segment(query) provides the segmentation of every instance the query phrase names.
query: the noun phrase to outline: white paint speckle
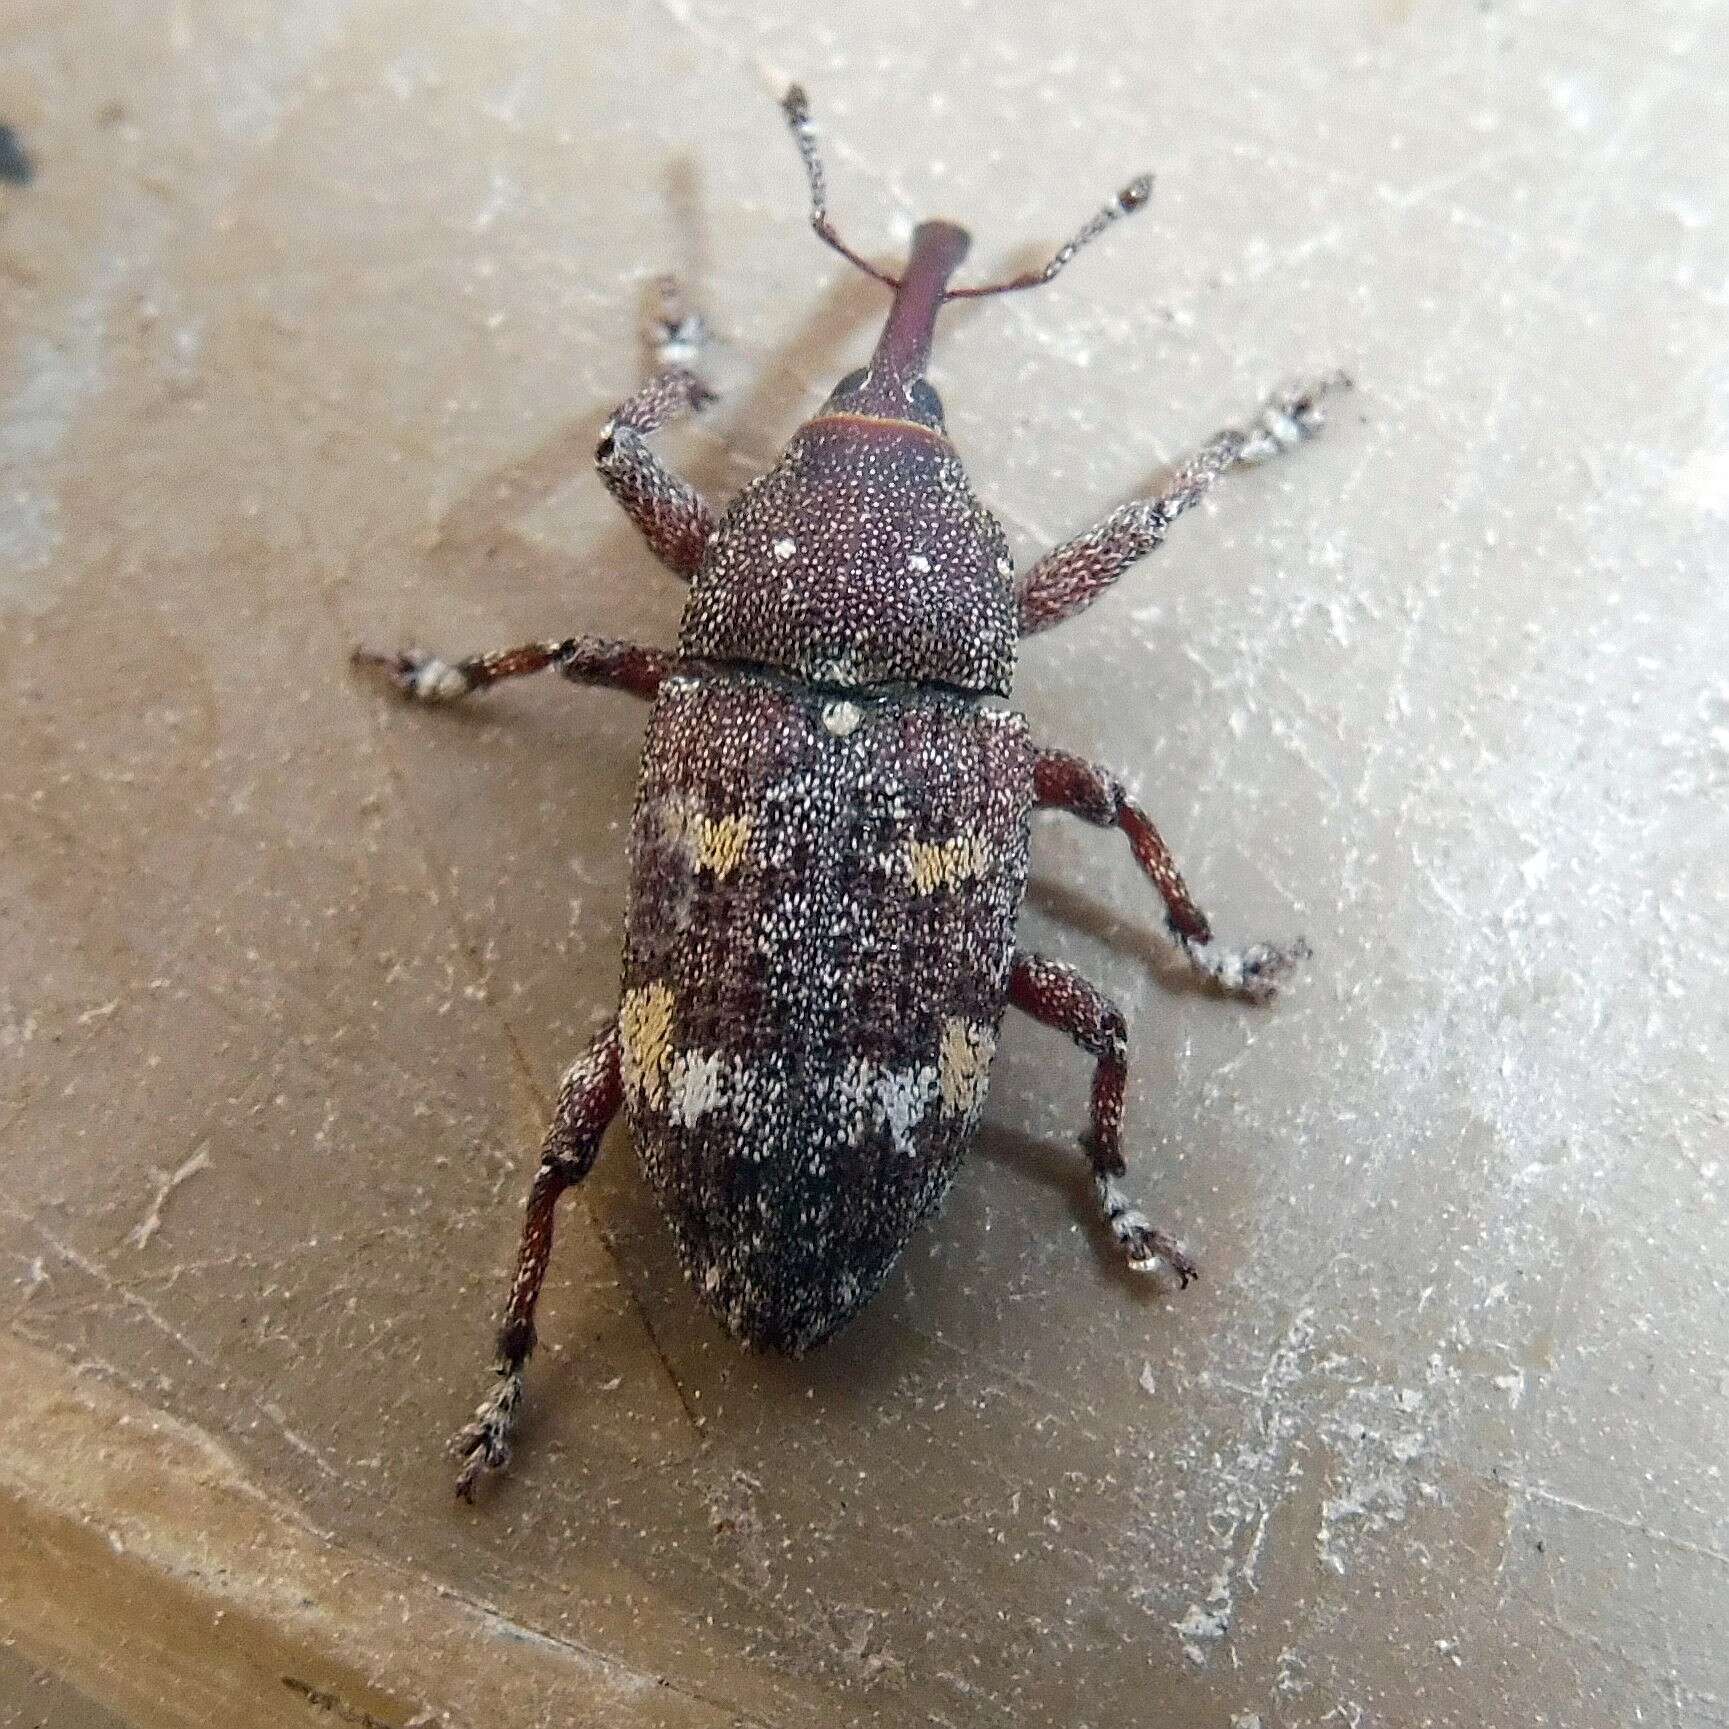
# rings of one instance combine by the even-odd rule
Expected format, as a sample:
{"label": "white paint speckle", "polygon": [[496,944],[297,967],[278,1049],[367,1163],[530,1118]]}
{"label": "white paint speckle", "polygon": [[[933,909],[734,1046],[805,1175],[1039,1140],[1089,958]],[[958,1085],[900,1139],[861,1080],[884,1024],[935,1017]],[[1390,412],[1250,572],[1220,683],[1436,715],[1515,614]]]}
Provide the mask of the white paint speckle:
{"label": "white paint speckle", "polygon": [[790,560],[796,552],[796,543],[791,537],[783,537],[775,542],[772,548],[772,552],[775,559],[782,562]]}

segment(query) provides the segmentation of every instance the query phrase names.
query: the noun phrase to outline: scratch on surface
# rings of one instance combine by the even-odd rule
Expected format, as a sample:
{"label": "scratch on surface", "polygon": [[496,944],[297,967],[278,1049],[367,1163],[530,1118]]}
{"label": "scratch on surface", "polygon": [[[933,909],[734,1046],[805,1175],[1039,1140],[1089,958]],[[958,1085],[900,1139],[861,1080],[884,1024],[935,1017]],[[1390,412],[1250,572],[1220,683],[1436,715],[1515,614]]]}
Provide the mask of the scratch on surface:
{"label": "scratch on surface", "polygon": [[179,1187],[193,1176],[209,1167],[209,1143],[205,1140],[171,1173],[152,1167],[151,1174],[158,1184],[155,1196],[146,1215],[128,1234],[128,1239],[136,1250],[143,1250],[161,1228],[165,1203]]}
{"label": "scratch on surface", "polygon": [[[52,1233],[40,1220],[9,1205],[5,1210],[8,1216],[35,1232],[61,1259],[89,1278],[129,1308],[141,1313],[147,1321],[201,1367],[214,1373],[222,1366],[165,1317],[146,1299],[123,1285],[98,1263]],[[289,1428],[278,1408],[252,1394],[249,1402],[291,1446],[311,1459],[323,1474],[341,1482],[341,1474],[308,1442]]]}
{"label": "scratch on surface", "polygon": [[1514,1478],[1505,1478],[1506,1485],[1525,1499],[1567,1510],[1643,1536],[1666,1547],[1729,1567],[1729,1552],[1663,1531],[1638,1518],[1555,1492],[1541,1485]]}

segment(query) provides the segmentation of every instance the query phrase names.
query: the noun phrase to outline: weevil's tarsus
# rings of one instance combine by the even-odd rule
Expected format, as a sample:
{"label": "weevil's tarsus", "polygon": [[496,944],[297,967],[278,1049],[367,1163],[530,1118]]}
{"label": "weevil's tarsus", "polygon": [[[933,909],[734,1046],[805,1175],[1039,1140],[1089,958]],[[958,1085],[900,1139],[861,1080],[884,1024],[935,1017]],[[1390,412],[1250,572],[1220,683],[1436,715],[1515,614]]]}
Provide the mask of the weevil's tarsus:
{"label": "weevil's tarsus", "polygon": [[480,1475],[508,1464],[513,1433],[521,1407],[523,1370],[536,1345],[534,1314],[552,1248],[556,1206],[562,1194],[589,1174],[605,1132],[623,1102],[621,1037],[616,1021],[599,1034],[586,1054],[565,1073],[528,1201],[517,1259],[499,1332],[496,1386],[476,1409],[473,1419],[451,1440],[451,1452],[463,1462],[456,1481],[457,1494],[471,1501]]}
{"label": "weevil's tarsus", "polygon": [[1178,936],[1177,941],[1194,971],[1226,994],[1256,1003],[1269,1001],[1277,992],[1285,976],[1313,953],[1308,942],[1301,936],[1286,944],[1256,943],[1238,948],[1220,948],[1210,943],[1196,943]]}
{"label": "weevil's tarsus", "polygon": [[1263,462],[1309,439],[1324,423],[1326,398],[1352,384],[1348,376],[1337,371],[1313,383],[1275,395],[1250,425],[1221,431],[1174,469],[1168,484],[1159,494],[1121,506],[1093,528],[1048,552],[1024,574],[1016,588],[1022,635],[1040,632],[1085,610],[1131,566],[1160,545],[1173,521],[1202,500],[1220,478],[1237,467]]}
{"label": "weevil's tarsus", "polygon": [[472,1503],[477,1483],[485,1472],[502,1470],[510,1461],[513,1437],[522,1404],[524,1377],[520,1369],[511,1369],[501,1363],[495,1368],[499,1379],[494,1389],[478,1404],[471,1420],[450,1441],[450,1455],[462,1462],[455,1483],[456,1495]]}
{"label": "weevil's tarsus", "polygon": [[452,703],[504,681],[553,668],[573,683],[619,689],[651,700],[663,679],[679,664],[675,654],[626,642],[588,637],[573,637],[532,643],[451,660],[416,649],[383,651],[360,647],[351,653],[354,665],[381,673],[396,691],[412,702],[435,705]]}
{"label": "weevil's tarsus", "polygon": [[1173,1237],[1156,1228],[1116,1180],[1095,1170],[1094,1179],[1095,1194],[1102,1214],[1131,1271],[1155,1274],[1163,1265],[1175,1273],[1183,1288],[1199,1276],[1197,1266]]}
{"label": "weevil's tarsus", "polygon": [[1009,979],[1008,1002],[1044,1025],[1066,1034],[1095,1061],[1087,1148],[1093,1164],[1095,1192],[1106,1221],[1130,1268],[1150,1272],[1162,1260],[1176,1272],[1184,1286],[1198,1273],[1194,1264],[1169,1235],[1157,1230],[1129,1200],[1118,1181],[1127,1171],[1120,1144],[1127,1061],[1127,1027],[1122,1013],[1113,1002],[1073,968],[1023,949],[1015,951]]}
{"label": "weevil's tarsus", "polygon": [[[645,334],[657,371],[694,372],[710,339],[708,325],[701,311],[688,302],[678,276],[668,274],[658,277],[653,286],[653,302]],[[703,386],[706,395],[692,406],[700,407],[715,399],[712,391]]]}
{"label": "weevil's tarsus", "polygon": [[[999,282],[958,288],[947,286],[947,278],[960,261],[958,257],[945,273],[932,309],[951,300],[980,298],[1038,287],[1054,279],[1081,249],[1121,218],[1144,208],[1150,197],[1153,177],[1145,173],[1132,180],[1062,245],[1042,267]],[[805,90],[794,83],[782,98],[782,107],[803,162],[810,193],[810,220],[814,232],[830,247],[866,275],[892,289],[900,289],[912,273],[913,265],[898,277],[871,263],[842,238],[828,214],[826,177]],[[962,257],[965,251],[965,231],[948,224],[924,224],[920,227],[946,227],[962,237]],[[914,259],[919,253],[915,234]]]}

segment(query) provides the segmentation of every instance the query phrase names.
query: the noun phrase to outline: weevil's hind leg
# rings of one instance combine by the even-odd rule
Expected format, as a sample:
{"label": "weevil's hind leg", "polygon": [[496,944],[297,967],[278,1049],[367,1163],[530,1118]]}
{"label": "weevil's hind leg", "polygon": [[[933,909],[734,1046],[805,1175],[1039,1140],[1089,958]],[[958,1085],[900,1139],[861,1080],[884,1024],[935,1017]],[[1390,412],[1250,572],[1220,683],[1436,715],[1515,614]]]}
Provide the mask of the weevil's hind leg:
{"label": "weevil's hind leg", "polygon": [[414,649],[387,651],[358,648],[351,654],[354,665],[379,671],[404,698],[424,704],[449,704],[503,681],[553,668],[574,683],[616,688],[650,700],[679,659],[675,654],[637,644],[590,637],[577,637],[533,643],[452,660]]}
{"label": "weevil's hind leg", "polygon": [[512,1438],[522,1403],[524,1367],[535,1346],[534,1313],[550,1256],[556,1206],[564,1191],[584,1178],[592,1166],[605,1131],[622,1103],[619,1033],[615,1022],[599,1035],[587,1053],[565,1074],[530,1193],[520,1245],[499,1335],[495,1387],[478,1406],[471,1421],[452,1439],[451,1454],[463,1461],[456,1482],[457,1495],[472,1501],[476,1483],[485,1471],[502,1469],[509,1462]]}
{"label": "weevil's hind leg", "polygon": [[1215,947],[1208,918],[1194,901],[1169,848],[1147,812],[1129,798],[1120,781],[1107,770],[1060,750],[1039,748],[1034,757],[1035,807],[1063,810],[1096,826],[1119,828],[1128,839],[1135,859],[1163,899],[1171,936],[1195,972],[1231,994],[1258,1002],[1274,996],[1282,976],[1311,952],[1303,938],[1282,946],[1264,942],[1233,950]]}
{"label": "weevil's hind leg", "polygon": [[1338,372],[1318,382],[1274,396],[1251,426],[1223,430],[1176,467],[1167,489],[1155,496],[1121,506],[1096,527],[1052,550],[1029,569],[1016,587],[1021,634],[1040,632],[1086,609],[1134,563],[1160,545],[1171,523],[1201,500],[1220,477],[1238,467],[1262,462],[1310,438],[1324,424],[1324,397],[1351,382]]}
{"label": "weevil's hind leg", "polygon": [[698,491],[656,456],[647,443],[649,435],[672,420],[699,411],[717,398],[714,391],[694,369],[707,333],[701,315],[686,307],[675,279],[663,278],[659,286],[660,304],[649,333],[658,369],[645,385],[619,406],[603,428],[595,459],[603,481],[663,564],[687,582],[694,576],[716,521],[715,511]]}
{"label": "weevil's hind leg", "polygon": [[1043,1024],[1064,1033],[1095,1059],[1089,1145],[1096,1193],[1103,1216],[1129,1266],[1135,1271],[1153,1272],[1161,1262],[1175,1271],[1184,1287],[1198,1274],[1195,1264],[1172,1237],[1157,1229],[1130,1200],[1118,1181],[1127,1171],[1120,1144],[1127,1061],[1127,1029],[1121,1010],[1073,968],[1026,951],[1016,951],[1009,981],[1009,1002]]}

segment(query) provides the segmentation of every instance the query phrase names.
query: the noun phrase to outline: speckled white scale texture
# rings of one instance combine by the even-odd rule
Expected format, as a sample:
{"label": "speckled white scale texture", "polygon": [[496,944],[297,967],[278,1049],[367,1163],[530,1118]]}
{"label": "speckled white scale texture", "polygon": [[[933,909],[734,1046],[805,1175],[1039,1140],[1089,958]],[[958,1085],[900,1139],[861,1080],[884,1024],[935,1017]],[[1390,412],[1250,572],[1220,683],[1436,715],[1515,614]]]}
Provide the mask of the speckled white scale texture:
{"label": "speckled white scale texture", "polygon": [[[947,694],[859,694],[857,724],[839,737],[824,721],[826,698],[782,682],[731,671],[667,682],[651,720],[631,850],[631,885],[621,1026],[626,1103],[641,1161],[667,1212],[691,1283],[740,1338],[797,1352],[828,1334],[877,1288],[913,1229],[940,1201],[979,1122],[1027,863],[1030,761],[1019,721]],[[736,851],[692,851],[693,811],[699,799],[707,823],[745,837]]]}
{"label": "speckled white scale texture", "polygon": [[800,431],[773,470],[739,494],[695,579],[681,631],[681,648],[689,655],[773,665],[832,687],[933,680],[965,690],[1007,694],[1015,666],[1017,632],[1003,530],[981,506],[951,445],[937,435],[903,423],[839,416],[816,420]]}

